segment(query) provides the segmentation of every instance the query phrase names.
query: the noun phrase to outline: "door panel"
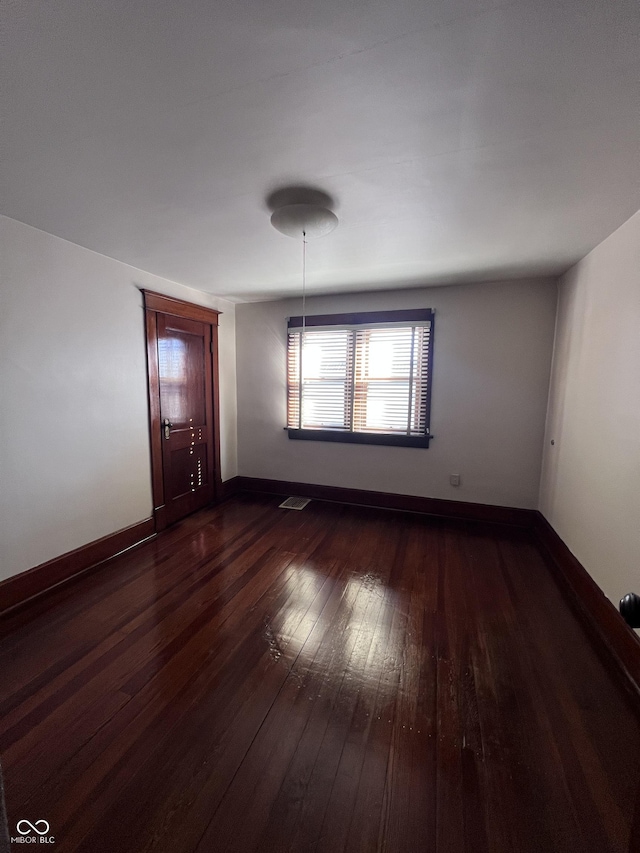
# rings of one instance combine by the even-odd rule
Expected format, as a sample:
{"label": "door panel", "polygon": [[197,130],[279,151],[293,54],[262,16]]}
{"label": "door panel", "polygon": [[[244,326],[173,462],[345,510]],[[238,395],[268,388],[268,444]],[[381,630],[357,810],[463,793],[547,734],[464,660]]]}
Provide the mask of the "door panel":
{"label": "door panel", "polygon": [[211,366],[211,326],[205,323],[159,313],[157,325],[158,354],[165,513],[167,524],[210,503],[213,497],[212,479],[209,475],[209,462],[208,445],[213,439],[211,427],[212,416],[211,395],[206,393],[210,386]]}
{"label": "door panel", "polygon": [[203,486],[208,485],[207,468],[207,449],[206,444],[198,444],[193,447],[187,447],[171,451],[170,470],[171,479],[170,490],[175,498],[197,490]]}
{"label": "door panel", "polygon": [[[205,403],[205,352],[210,348],[210,329],[203,324],[159,314],[158,333],[158,361],[160,380],[161,416],[170,420],[176,429],[183,429],[194,424],[202,426],[207,422]],[[188,325],[189,329],[183,328]]]}
{"label": "door panel", "polygon": [[219,473],[216,469],[219,457],[217,441],[217,391],[213,379],[217,324],[158,311],[150,311],[147,303],[147,329],[149,360],[154,498],[157,528],[161,529],[186,515],[211,503],[215,496]]}

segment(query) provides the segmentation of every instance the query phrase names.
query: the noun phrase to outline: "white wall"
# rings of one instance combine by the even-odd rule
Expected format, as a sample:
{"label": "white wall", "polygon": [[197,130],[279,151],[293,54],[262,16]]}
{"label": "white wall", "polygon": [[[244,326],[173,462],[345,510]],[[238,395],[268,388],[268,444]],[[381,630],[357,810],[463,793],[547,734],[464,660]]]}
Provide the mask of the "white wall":
{"label": "white wall", "polygon": [[609,597],[616,602],[629,591],[640,592],[640,211],[570,270],[560,281],[557,326],[539,507],[560,536]]}
{"label": "white wall", "polygon": [[0,580],[148,517],[152,512],[144,331],[141,286],[224,311],[220,319],[220,366],[222,479],[236,475],[235,313],[233,304],[148,274],[12,220],[0,216],[0,466]]}
{"label": "white wall", "polygon": [[[554,330],[557,285],[550,279],[311,298],[307,300],[307,314],[426,307],[436,309],[431,429],[435,436],[429,449],[298,441],[289,440],[283,428],[286,420],[285,352],[287,316],[301,313],[300,299],[236,305],[236,333],[238,385],[238,470],[241,475],[529,508],[537,507],[544,426]],[[462,484],[458,489],[449,485],[449,473],[461,474]]]}

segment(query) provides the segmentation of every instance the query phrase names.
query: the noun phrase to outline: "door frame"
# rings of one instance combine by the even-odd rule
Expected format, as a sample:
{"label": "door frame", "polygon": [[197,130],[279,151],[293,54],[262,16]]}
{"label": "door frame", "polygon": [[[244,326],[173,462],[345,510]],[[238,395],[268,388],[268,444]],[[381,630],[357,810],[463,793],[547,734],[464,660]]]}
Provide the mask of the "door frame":
{"label": "door frame", "polygon": [[141,288],[144,304],[147,350],[147,367],[149,402],[149,420],[154,524],[156,533],[167,527],[165,507],[162,450],[160,406],[160,389],[157,344],[157,314],[161,313],[205,323],[211,327],[211,350],[208,356],[211,360],[212,394],[212,412],[208,413],[213,423],[213,475],[214,501],[218,502],[222,495],[222,483],[220,467],[219,387],[218,328],[220,311],[191,303]]}

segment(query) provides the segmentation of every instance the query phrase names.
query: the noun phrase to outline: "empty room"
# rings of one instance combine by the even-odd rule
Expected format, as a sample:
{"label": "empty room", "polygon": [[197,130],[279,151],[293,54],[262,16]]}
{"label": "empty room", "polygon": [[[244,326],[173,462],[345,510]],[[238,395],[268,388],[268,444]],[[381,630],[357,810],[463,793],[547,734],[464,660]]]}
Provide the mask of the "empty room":
{"label": "empty room", "polygon": [[74,853],[640,853],[640,5],[634,0],[362,0],[356,2],[14,0],[0,10],[0,389],[0,853],[36,845]]}

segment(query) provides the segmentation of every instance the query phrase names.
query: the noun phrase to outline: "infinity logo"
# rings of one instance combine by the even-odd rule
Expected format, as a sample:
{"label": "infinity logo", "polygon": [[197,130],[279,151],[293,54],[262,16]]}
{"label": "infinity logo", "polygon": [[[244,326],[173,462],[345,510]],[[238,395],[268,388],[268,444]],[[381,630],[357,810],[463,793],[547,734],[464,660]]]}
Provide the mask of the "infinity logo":
{"label": "infinity logo", "polygon": [[[34,832],[40,835],[44,835],[49,832],[50,826],[46,820],[38,820],[33,825],[30,821],[24,820],[20,820],[16,826],[17,831],[22,835],[25,835],[31,832]],[[27,829],[20,828],[26,825]],[[43,829],[37,828],[44,825]]]}

